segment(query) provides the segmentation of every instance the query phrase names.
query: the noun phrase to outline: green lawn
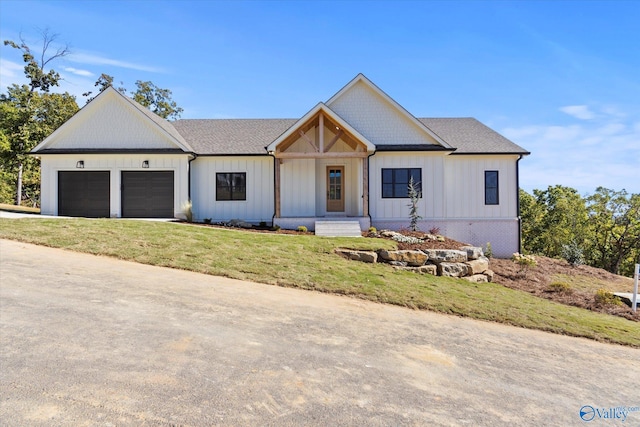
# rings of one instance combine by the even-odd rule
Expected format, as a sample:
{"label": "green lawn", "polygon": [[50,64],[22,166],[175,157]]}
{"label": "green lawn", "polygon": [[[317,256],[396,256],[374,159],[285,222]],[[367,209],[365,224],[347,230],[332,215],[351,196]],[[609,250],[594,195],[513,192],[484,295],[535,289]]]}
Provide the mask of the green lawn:
{"label": "green lawn", "polygon": [[0,219],[0,238],[10,239],[139,262],[264,283],[354,296],[374,301],[504,323],[512,325],[640,347],[640,323],[559,304],[495,284],[472,284],[466,281],[397,271],[386,265],[368,264],[345,260],[332,252],[337,247],[365,249],[395,248],[394,242],[381,239],[324,238],[311,235],[264,234],[183,224],[109,219]]}

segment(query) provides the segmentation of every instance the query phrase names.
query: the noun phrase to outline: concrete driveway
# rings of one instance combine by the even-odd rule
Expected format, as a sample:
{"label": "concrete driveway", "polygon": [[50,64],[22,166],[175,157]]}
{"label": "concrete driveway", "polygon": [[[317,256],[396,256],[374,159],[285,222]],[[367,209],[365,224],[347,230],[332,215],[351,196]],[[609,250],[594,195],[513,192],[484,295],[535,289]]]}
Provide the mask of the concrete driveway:
{"label": "concrete driveway", "polygon": [[[587,425],[640,425],[640,394],[640,350],[432,313],[375,304],[350,298],[244,282],[155,267],[7,241],[0,241],[0,340],[0,421],[7,426],[138,426],[142,425],[319,426],[398,426],[499,426],[586,425],[579,412],[594,419]],[[600,418],[606,408],[632,407],[625,419]]]}

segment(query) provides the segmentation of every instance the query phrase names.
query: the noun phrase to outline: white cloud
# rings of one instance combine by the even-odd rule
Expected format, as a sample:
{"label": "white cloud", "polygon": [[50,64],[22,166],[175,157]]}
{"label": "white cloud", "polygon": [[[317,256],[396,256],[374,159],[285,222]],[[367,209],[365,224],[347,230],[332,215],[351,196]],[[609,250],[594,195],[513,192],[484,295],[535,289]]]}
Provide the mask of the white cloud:
{"label": "white cloud", "polygon": [[70,73],[81,76],[86,77],[90,77],[95,75],[95,74],[87,70],[78,69],[71,67],[63,67],[64,70]]}
{"label": "white cloud", "polygon": [[638,161],[640,157],[640,118],[637,113],[626,112],[606,117],[602,116],[596,121],[583,122],[579,125],[527,125],[517,128],[507,128],[500,132],[532,153],[521,162],[521,186],[529,191],[535,188],[545,189],[549,186],[558,184],[575,188],[582,194],[593,193],[599,185],[617,190],[625,189],[633,193],[640,193],[640,179]]}
{"label": "white cloud", "polygon": [[581,120],[590,120],[596,117],[595,113],[590,110],[588,106],[584,105],[575,105],[562,107],[559,110],[565,113]]}
{"label": "white cloud", "polygon": [[87,53],[73,53],[64,58],[67,60],[76,63],[94,65],[105,65],[148,72],[157,73],[165,72],[161,68],[128,62]]}

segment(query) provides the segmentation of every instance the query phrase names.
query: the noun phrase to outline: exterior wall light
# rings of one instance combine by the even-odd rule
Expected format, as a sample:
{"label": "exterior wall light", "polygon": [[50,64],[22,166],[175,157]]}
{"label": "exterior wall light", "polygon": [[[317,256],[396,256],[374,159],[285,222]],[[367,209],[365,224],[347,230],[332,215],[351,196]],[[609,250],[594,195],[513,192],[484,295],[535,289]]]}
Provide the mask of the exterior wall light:
{"label": "exterior wall light", "polygon": [[77,168],[83,169],[84,167],[84,161],[82,160],[78,161],[77,160],[76,167]]}
{"label": "exterior wall light", "polygon": [[149,168],[149,162],[148,160],[144,160],[142,163],[142,168]]}

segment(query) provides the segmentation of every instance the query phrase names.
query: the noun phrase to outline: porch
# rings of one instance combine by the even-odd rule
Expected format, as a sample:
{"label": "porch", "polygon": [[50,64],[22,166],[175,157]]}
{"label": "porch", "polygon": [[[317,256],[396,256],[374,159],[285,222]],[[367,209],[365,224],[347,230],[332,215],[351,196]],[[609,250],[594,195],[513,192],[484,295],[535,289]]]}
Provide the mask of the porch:
{"label": "porch", "polygon": [[315,230],[315,222],[320,220],[335,221],[350,221],[357,220],[362,230],[369,229],[368,156],[374,152],[376,147],[323,104],[318,105],[275,141],[266,148],[274,158],[275,186],[275,211],[274,224],[286,228],[296,228],[303,225],[309,230]]}

